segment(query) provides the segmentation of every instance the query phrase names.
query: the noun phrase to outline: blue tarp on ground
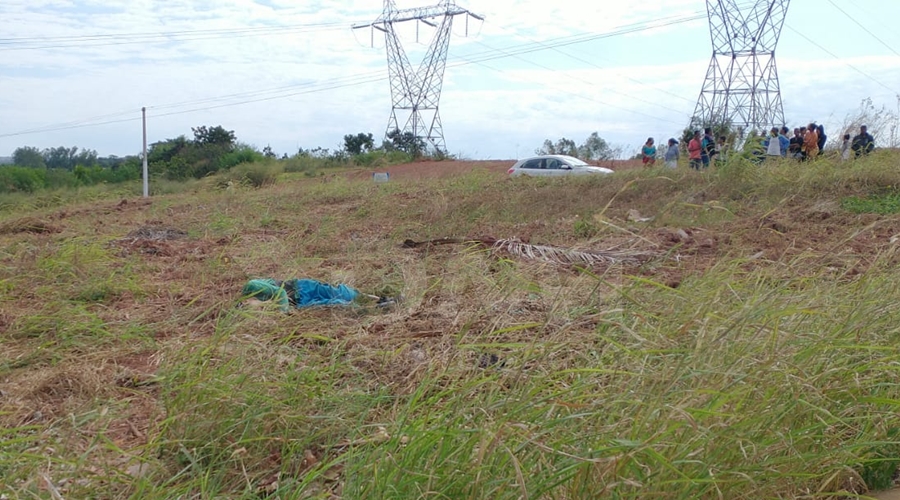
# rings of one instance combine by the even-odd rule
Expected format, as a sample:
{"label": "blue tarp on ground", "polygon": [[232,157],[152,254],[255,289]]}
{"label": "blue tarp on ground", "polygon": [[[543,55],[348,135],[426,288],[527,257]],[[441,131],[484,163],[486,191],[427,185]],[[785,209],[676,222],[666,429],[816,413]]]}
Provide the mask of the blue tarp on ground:
{"label": "blue tarp on ground", "polygon": [[282,282],[272,279],[254,279],[245,284],[242,291],[242,295],[264,301],[274,301],[279,304],[282,310],[288,310],[292,305],[298,308],[329,305],[350,305],[357,297],[360,292],[344,284],[335,286],[312,279],[293,279]]}

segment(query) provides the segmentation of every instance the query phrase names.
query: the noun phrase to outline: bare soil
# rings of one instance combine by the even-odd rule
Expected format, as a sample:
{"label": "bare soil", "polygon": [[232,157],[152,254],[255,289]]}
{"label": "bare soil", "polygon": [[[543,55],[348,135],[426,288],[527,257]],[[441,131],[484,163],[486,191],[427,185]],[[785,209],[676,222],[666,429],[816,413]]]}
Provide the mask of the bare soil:
{"label": "bare soil", "polygon": [[[419,179],[444,177],[467,173],[479,170],[495,173],[505,173],[517,160],[457,161],[432,161],[420,161],[407,164],[376,168],[372,170],[358,170],[347,174],[351,179],[363,179],[371,177],[372,172],[386,172],[390,174],[391,179]],[[640,161],[620,160],[599,161],[593,164],[616,170],[635,168],[640,168]]]}

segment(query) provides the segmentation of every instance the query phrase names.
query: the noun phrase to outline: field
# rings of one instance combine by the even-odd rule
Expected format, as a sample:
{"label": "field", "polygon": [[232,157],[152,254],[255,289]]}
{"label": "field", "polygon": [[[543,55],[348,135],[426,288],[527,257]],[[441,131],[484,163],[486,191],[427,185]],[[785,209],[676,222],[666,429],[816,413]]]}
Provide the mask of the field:
{"label": "field", "polygon": [[[393,168],[390,183],[373,183],[370,171],[280,176],[276,185],[258,188],[209,180],[167,187],[147,201],[135,195],[141,187],[97,187],[0,202],[0,498],[283,499],[325,498],[668,499],[852,498],[892,486],[900,463],[900,253],[900,154],[882,151],[861,161],[753,165],[737,160],[711,172],[626,168],[611,176],[561,179],[508,179],[504,171],[512,162],[415,164]],[[242,284],[252,277],[310,277],[404,299],[391,309],[364,302],[350,307],[295,310],[239,307]]]}

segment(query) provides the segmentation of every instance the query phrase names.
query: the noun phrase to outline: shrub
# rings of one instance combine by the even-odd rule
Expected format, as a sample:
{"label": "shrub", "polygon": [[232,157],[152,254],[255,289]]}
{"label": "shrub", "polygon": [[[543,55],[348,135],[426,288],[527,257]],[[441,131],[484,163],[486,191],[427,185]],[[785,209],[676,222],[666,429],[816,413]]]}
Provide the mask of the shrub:
{"label": "shrub", "polygon": [[359,166],[370,167],[379,167],[409,162],[413,159],[411,155],[402,151],[396,150],[384,150],[381,149],[359,154],[353,157],[353,163]]}
{"label": "shrub", "polygon": [[218,170],[226,170],[241,164],[260,162],[266,159],[264,155],[253,148],[248,146],[244,146],[237,149],[222,156],[218,161]]}
{"label": "shrub", "polygon": [[32,193],[47,186],[47,181],[46,170],[34,168],[11,166],[0,167],[0,192],[10,193],[19,192]]}
{"label": "shrub", "polygon": [[224,174],[218,184],[221,186],[226,185],[230,182],[250,186],[257,188],[275,184],[278,176],[285,171],[284,165],[278,162],[271,161],[256,163],[243,163],[233,168]]}

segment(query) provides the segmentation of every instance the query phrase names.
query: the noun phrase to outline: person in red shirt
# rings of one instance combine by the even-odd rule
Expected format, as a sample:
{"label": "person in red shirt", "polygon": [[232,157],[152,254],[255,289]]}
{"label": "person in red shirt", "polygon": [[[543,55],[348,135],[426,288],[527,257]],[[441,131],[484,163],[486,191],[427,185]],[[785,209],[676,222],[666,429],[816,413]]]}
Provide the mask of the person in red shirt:
{"label": "person in red shirt", "polygon": [[696,130],[692,138],[688,144],[688,150],[690,162],[690,167],[697,170],[700,170],[702,164],[701,157],[701,135],[699,130]]}

